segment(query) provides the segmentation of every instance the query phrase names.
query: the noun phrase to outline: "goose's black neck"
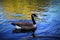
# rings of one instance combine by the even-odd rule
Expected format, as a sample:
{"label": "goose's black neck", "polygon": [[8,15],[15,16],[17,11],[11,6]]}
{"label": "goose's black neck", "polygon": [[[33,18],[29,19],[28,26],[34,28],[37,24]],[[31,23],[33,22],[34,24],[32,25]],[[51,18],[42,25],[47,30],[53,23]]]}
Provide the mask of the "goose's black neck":
{"label": "goose's black neck", "polygon": [[33,23],[34,24],[36,24],[34,17],[37,15],[33,14],[31,16]]}

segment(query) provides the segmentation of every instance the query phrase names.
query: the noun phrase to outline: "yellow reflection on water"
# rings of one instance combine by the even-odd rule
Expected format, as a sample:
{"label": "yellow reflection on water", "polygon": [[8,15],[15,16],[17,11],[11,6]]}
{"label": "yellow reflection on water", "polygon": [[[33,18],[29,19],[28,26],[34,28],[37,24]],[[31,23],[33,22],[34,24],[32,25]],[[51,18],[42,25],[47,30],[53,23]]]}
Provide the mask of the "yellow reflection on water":
{"label": "yellow reflection on water", "polygon": [[[22,19],[30,20],[31,19],[30,14],[31,16],[31,11],[38,11],[42,12],[45,11],[44,6],[49,6],[49,2],[51,1],[48,0],[3,0],[3,4],[4,10],[5,10],[7,14],[7,18],[10,19],[15,19],[13,18]],[[15,17],[10,15],[14,13],[17,14],[24,14],[26,16],[19,17]]]}

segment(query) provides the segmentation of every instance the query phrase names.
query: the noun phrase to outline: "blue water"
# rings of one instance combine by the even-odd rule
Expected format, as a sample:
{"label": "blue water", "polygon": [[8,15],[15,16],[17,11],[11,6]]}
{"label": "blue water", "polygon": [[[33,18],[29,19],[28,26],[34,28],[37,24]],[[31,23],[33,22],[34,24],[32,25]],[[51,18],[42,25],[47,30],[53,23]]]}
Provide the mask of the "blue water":
{"label": "blue water", "polygon": [[[59,0],[53,0],[51,1],[51,6],[49,8],[48,12],[43,12],[43,14],[46,14],[47,16],[43,16],[41,21],[40,20],[36,21],[37,24],[36,25],[37,25],[37,30],[35,31],[35,34],[36,36],[51,36],[52,37],[53,36],[53,37],[60,37],[60,5],[59,4],[60,4],[60,1]],[[12,33],[12,32],[15,27],[13,25],[11,25],[11,22],[27,22],[28,21],[28,22],[33,22],[31,20],[19,20],[17,19],[17,20],[16,19],[9,20],[7,18],[5,18],[4,12],[0,10],[0,18],[1,20],[0,20],[0,40],[25,40],[26,39],[26,40],[60,40],[60,39],[56,39],[56,38],[27,38],[27,37],[31,36],[31,33],[18,33],[18,34],[14,34],[14,33]],[[26,37],[26,38],[23,38],[23,37]],[[44,20],[44,19],[46,19]],[[58,3],[58,4],[57,3]],[[0,5],[1,6],[1,5]],[[1,8],[1,7],[0,8]]]}
{"label": "blue water", "polygon": [[[53,21],[55,22],[51,22],[51,24],[46,23],[48,24],[43,24],[37,23],[37,29],[35,33],[36,37],[38,35],[43,36],[55,36],[53,37],[57,36],[55,37],[60,37],[60,28],[59,30],[60,26],[59,28],[60,24],[59,26],[60,22],[58,21]],[[13,38],[19,39],[25,37],[26,37],[29,36],[27,37],[31,36],[31,33],[20,33],[16,34],[12,33],[12,32],[14,28],[13,24],[12,26],[11,23],[3,23],[5,24],[0,24],[0,38],[4,38],[11,39],[9,38],[15,39]],[[16,22],[20,22],[18,21],[25,22],[27,21],[25,20],[23,21],[24,20],[19,20]],[[10,22],[15,22],[17,21],[7,21]],[[29,22],[31,20],[27,20]],[[38,38],[36,38],[36,39],[37,39]],[[40,37],[40,39],[41,39],[41,38]],[[47,37],[47,39],[48,39],[48,38]]]}

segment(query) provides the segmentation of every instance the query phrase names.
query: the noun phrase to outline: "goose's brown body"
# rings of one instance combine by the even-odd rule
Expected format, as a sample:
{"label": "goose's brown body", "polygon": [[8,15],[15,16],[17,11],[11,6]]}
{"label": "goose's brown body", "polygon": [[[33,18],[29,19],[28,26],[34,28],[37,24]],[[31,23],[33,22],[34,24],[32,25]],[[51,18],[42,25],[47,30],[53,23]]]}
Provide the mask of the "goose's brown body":
{"label": "goose's brown body", "polygon": [[[21,27],[21,29],[16,29],[13,31],[17,33],[22,32],[30,32],[31,31],[32,32],[36,30],[36,26],[35,28],[32,23],[28,22],[15,22],[11,24],[15,26],[16,25]],[[17,30],[18,30],[18,31],[17,32]]]}

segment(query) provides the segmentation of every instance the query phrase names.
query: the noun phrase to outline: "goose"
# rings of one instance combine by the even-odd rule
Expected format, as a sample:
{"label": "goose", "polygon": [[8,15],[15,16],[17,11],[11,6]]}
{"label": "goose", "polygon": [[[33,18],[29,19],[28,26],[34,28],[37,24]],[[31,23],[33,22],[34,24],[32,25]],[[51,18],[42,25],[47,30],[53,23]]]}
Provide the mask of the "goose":
{"label": "goose", "polygon": [[15,26],[15,30],[14,28],[13,33],[18,33],[23,32],[23,33],[27,32],[31,32],[33,37],[35,37],[35,34],[34,33],[36,29],[37,29],[36,24],[34,17],[38,18],[37,17],[37,15],[35,14],[31,14],[32,23],[30,22],[16,22],[10,23]]}

